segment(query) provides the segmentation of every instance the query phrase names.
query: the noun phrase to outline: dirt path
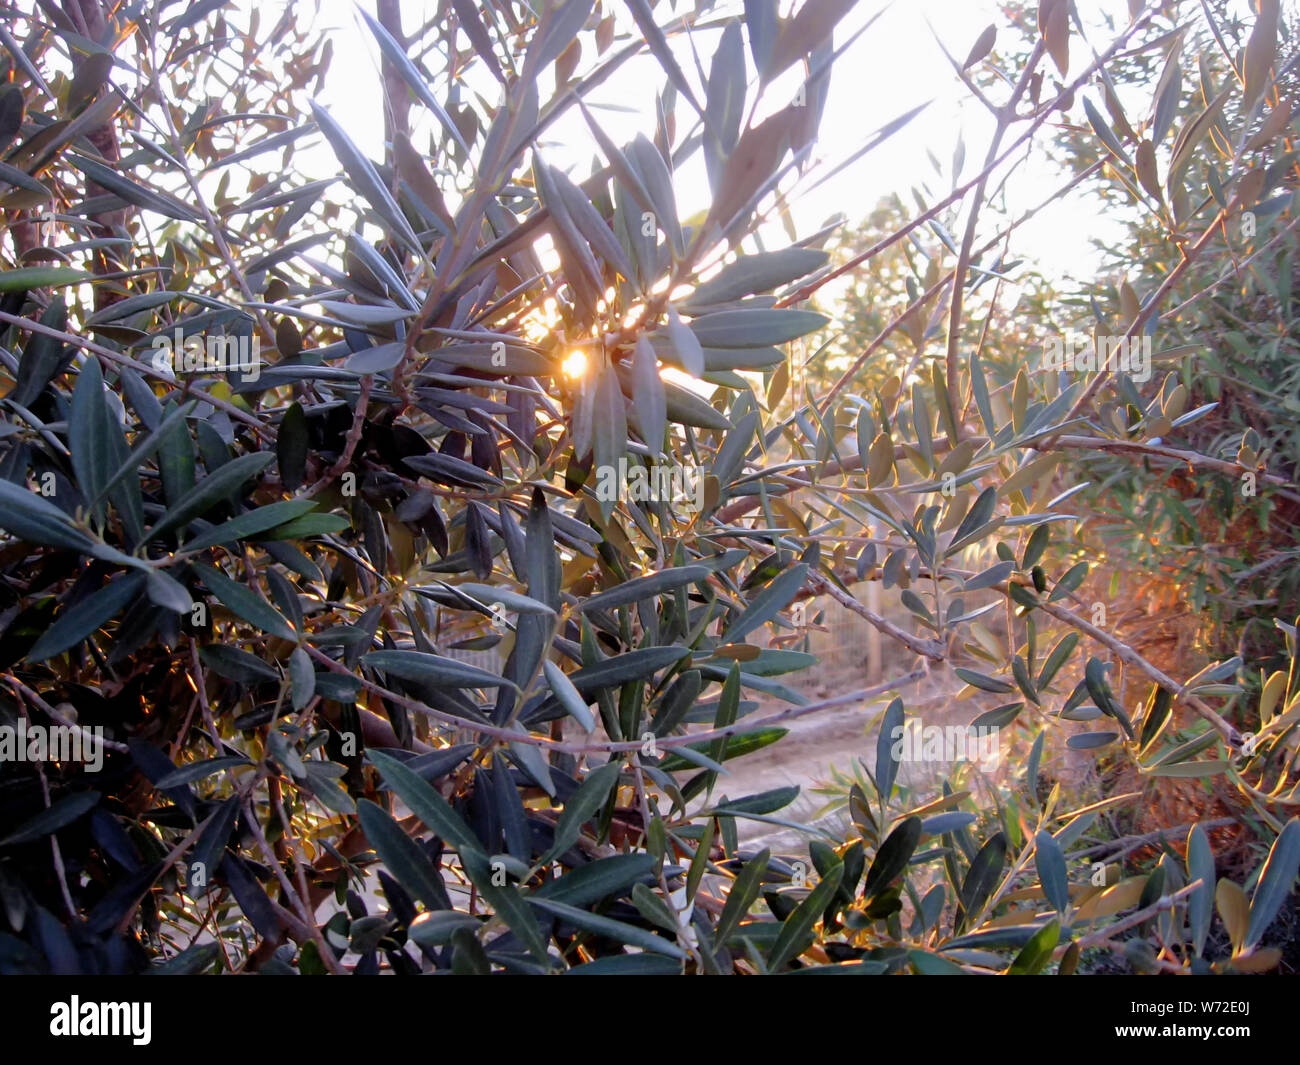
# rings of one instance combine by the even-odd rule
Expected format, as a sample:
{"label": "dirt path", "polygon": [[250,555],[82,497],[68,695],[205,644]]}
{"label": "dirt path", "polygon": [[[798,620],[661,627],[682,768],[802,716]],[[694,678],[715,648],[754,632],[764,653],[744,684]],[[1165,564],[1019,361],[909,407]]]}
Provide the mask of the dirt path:
{"label": "dirt path", "polygon": [[[848,775],[859,757],[873,770],[880,718],[894,695],[902,695],[909,716],[921,716],[928,725],[967,720],[970,710],[953,710],[943,675],[938,673],[928,680],[914,682],[867,703],[834,708],[791,721],[789,734],[771,746],[727,764],[731,774],[718,777],[714,796],[737,798],[795,784],[802,789],[797,800],[774,816],[814,829],[820,826],[842,840],[843,813],[818,817],[828,798],[814,790],[832,779],[832,767]],[[737,818],[738,837],[745,848],[771,847],[774,852],[805,853],[810,833],[750,819]],[[811,699],[826,698],[864,685],[859,676],[819,676],[815,675],[788,685]],[[788,704],[766,701],[756,715],[779,710]],[[893,666],[893,675],[907,674],[911,666]]]}

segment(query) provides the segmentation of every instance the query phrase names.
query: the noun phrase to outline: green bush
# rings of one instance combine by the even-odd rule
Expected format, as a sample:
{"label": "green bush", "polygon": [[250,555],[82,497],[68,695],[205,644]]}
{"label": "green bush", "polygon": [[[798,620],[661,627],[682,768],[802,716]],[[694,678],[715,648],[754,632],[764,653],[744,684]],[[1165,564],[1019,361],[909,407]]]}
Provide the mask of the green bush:
{"label": "green bush", "polygon": [[[0,439],[0,649],[7,735],[76,735],[103,763],[37,751],[0,763],[0,972],[772,972],[832,965],[848,971],[1069,968],[1084,948],[1137,928],[1129,959],[1142,968],[1200,967],[1214,869],[1207,843],[1194,834],[1187,872],[1165,863],[1098,928],[1062,865],[1089,814],[1023,798],[977,826],[954,795],[922,809],[895,799],[890,740],[904,707],[891,703],[871,779],[848,799],[860,837],[837,849],[814,842],[802,884],[792,864],[740,851],[736,819],[776,817],[797,789],[731,798],[719,790],[726,763],[781,740],[789,716],[879,696],[919,674],[812,704],[781,679],[814,663],[798,649],[801,601],[826,594],[981,695],[980,724],[1102,722],[1069,743],[1113,752],[1149,776],[1229,775],[1278,833],[1250,900],[1226,879],[1215,890],[1237,970],[1275,965],[1260,938],[1294,881],[1300,856],[1292,749],[1300,681],[1282,673],[1235,725],[1209,704],[1241,696],[1239,659],[1180,683],[1064,605],[1089,570],[1048,538],[1069,495],[1044,451],[1157,455],[1172,395],[1140,395],[1125,374],[1073,380],[988,376],[977,347],[995,236],[978,231],[989,178],[1124,47],[1160,49],[1166,21],[1144,11],[1092,65],[1069,67],[1069,5],[1044,1],[1035,46],[1010,82],[981,90],[1002,100],[987,173],[893,230],[895,240],[965,203],[915,299],[947,308],[936,329],[916,332],[910,378],[846,375],[826,388],[791,390],[791,348],[829,323],[805,303],[829,280],[827,234],[771,251],[759,233],[808,166],[850,2],[809,2],[782,18],[774,0],[669,16],[646,0],[503,3],[455,3],[432,25],[404,33],[392,4],[365,22],[383,57],[385,158],[372,161],[312,94],[331,61],[328,44],[290,12],[274,28],[220,5],[28,5],[5,35],[0,117],[9,264],[0,273],[0,352],[8,377]],[[655,126],[618,145],[586,97],[647,53],[662,69]],[[1226,145],[1255,127],[1273,87],[1277,3],[1266,3],[1246,52],[1243,106],[1217,112]],[[1209,116],[1191,121],[1167,182],[1178,228],[1207,234],[1222,222],[1213,196],[1197,207]],[[599,157],[578,179],[545,158],[548,131],[580,115]],[[908,629],[870,611],[852,589],[882,578],[916,620]],[[681,219],[677,176],[699,156],[712,194],[706,211]],[[1139,711],[1115,695],[1106,669],[1123,664],[1152,685]],[[1121,295],[1122,329],[1138,335],[1156,312]],[[338,161],[324,174],[301,151],[314,141]],[[1000,61],[987,34],[965,68]],[[428,150],[418,146],[411,110],[429,119]],[[496,649],[499,672],[459,653]],[[974,626],[1001,605],[1006,631]],[[708,69],[683,69],[684,37]],[[882,113],[877,145],[903,124]],[[1195,715],[1175,737],[1174,702]],[[1228,763],[1252,724],[1245,763]]]}

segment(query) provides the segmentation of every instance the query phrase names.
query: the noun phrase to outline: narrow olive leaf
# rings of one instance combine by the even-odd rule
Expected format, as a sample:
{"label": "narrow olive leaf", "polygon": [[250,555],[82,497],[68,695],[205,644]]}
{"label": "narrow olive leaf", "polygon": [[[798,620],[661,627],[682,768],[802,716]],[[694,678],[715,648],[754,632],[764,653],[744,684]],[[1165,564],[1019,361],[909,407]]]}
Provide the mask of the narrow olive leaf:
{"label": "narrow olive leaf", "polygon": [[476,53],[484,62],[495,78],[504,85],[506,80],[495,52],[493,41],[478,13],[478,5],[472,0],[451,0],[459,26],[469,39]]}
{"label": "narrow olive leaf", "polygon": [[1027,542],[1021,559],[1020,568],[1023,572],[1033,568],[1040,560],[1049,542],[1050,536],[1050,525],[1044,524],[1036,527]]}
{"label": "narrow olive leaf", "polygon": [[585,732],[590,733],[595,729],[596,723],[588,704],[560,667],[548,659],[543,662],[543,670],[548,683],[553,693],[567,712],[578,722]]}
{"label": "narrow olive leaf", "polygon": [[[73,466],[82,492],[88,498],[96,498],[112,473],[113,465],[122,458],[115,453],[114,440],[109,423],[112,413],[105,399],[103,380],[98,359],[91,356],[81,367],[74,390],[69,425],[69,440]],[[121,439],[118,432],[115,442],[120,443]]]}
{"label": "narrow olive leaf", "polygon": [[616,655],[590,666],[586,666],[570,674],[570,680],[579,691],[584,693],[621,685],[629,681],[645,679],[659,670],[677,663],[690,655],[690,648],[678,646],[642,648]]}
{"label": "narrow olive leaf", "polygon": [[578,840],[582,827],[601,810],[617,782],[622,766],[618,760],[613,760],[592,771],[573,794],[565,801],[563,809],[556,824],[554,842],[539,862],[543,864],[562,854]]}
{"label": "narrow olive leaf", "polygon": [[520,613],[552,615],[556,612],[544,603],[525,595],[500,587],[472,582],[467,582],[453,586],[457,592],[463,593],[482,603],[496,603]]}
{"label": "narrow olive leaf", "polygon": [[664,758],[659,767],[665,772],[676,772],[695,764],[712,772],[726,772],[722,762],[752,753],[776,742],[789,733],[788,729],[777,727],[766,727],[729,737],[722,755],[716,760],[703,753],[716,745],[716,740],[688,746],[676,747]]}
{"label": "narrow olive leaf", "polygon": [[706,282],[701,283],[683,304],[683,308],[693,308],[733,302],[746,296],[766,292],[804,277],[825,265],[829,258],[828,253],[815,249],[791,247],[777,251],[739,256]]}
{"label": "narrow olive leaf", "polygon": [[1018,717],[1024,706],[1024,702],[1022,701],[1001,706],[981,714],[971,721],[971,727],[999,729],[1007,727]]}
{"label": "narrow olive leaf", "polygon": [[523,66],[522,77],[525,82],[534,82],[545,68],[560,56],[573,41],[589,19],[594,5],[592,0],[566,0],[560,3],[548,4],[533,37],[528,46]]}
{"label": "narrow olive leaf", "polygon": [[534,894],[527,897],[527,902],[557,917],[580,930],[658,954],[683,959],[688,957],[686,951],[674,943],[648,930],[606,917]]}
{"label": "narrow olive leaf", "polygon": [[147,534],[147,539],[152,540],[183,526],[229,496],[272,461],[273,456],[267,452],[257,452],[234,458],[211,473],[176,500]]}
{"label": "narrow olive leaf", "polygon": [[580,602],[579,608],[583,613],[615,608],[654,598],[684,586],[706,580],[711,571],[703,565],[689,565],[667,569],[645,576],[632,579]]}
{"label": "narrow olive leaf", "polygon": [[667,418],[670,422],[698,427],[725,431],[731,429],[731,423],[727,418],[699,396],[687,389],[664,382]]}
{"label": "narrow olive leaf", "polygon": [[920,841],[923,831],[922,818],[911,815],[893,829],[880,846],[868,870],[862,891],[863,900],[869,902],[887,888],[906,868]]}
{"label": "narrow olive leaf", "polygon": [[1239,885],[1225,877],[1219,880],[1215,892],[1215,903],[1235,954],[1242,951],[1250,919],[1249,906],[1245,893]]}
{"label": "narrow olive leaf", "polygon": [[[239,795],[233,795],[221,803],[215,812],[208,819],[187,858],[187,863],[192,870],[197,865],[208,873],[209,886],[211,886],[212,876],[219,866],[237,820],[240,804]],[[190,887],[198,887],[192,881]]]}
{"label": "narrow olive leaf", "polygon": [[363,832],[388,871],[400,886],[431,909],[438,910],[444,908],[446,892],[439,873],[423,850],[382,807],[363,797],[357,804],[357,812]]}
{"label": "narrow olive leaf", "polygon": [[680,256],[684,253],[685,244],[678,218],[671,173],[666,162],[656,146],[644,134],[640,134],[627,146],[626,155],[629,164],[633,167],[653,206],[654,222],[668,237],[675,255]]}
{"label": "narrow olive leaf", "polygon": [[367,653],[361,660],[362,664],[403,680],[435,687],[517,687],[513,682],[501,676],[463,662],[430,653],[411,650],[380,650]]}
{"label": "narrow olive leaf", "polygon": [[90,553],[97,543],[85,532],[73,524],[72,519],[55,506],[28,489],[0,478],[0,526],[18,538],[32,545],[54,547]]}
{"label": "narrow olive leaf", "polygon": [[[29,196],[17,195],[11,191],[0,195],[5,206],[11,208],[34,207],[47,202],[53,197],[52,191],[24,170],[0,161],[0,181],[29,193]],[[82,278],[74,279],[61,272],[73,273],[70,268],[56,267],[27,267],[19,270],[60,271],[55,277],[54,287],[67,283],[76,284],[86,276],[82,271],[74,271],[83,274]],[[14,279],[15,291],[44,286],[27,284],[20,279]],[[21,97],[21,91],[12,85],[12,91],[4,98]],[[6,275],[0,273],[0,280]]]}
{"label": "narrow olive leaf", "polygon": [[635,884],[632,890],[632,900],[640,915],[651,923],[664,930],[673,933],[677,931],[677,919],[673,912],[659,895],[643,884]]}
{"label": "narrow olive leaf", "polygon": [[275,668],[246,651],[224,644],[210,644],[200,649],[200,658],[204,665],[226,679],[245,684],[251,684],[263,681],[278,681],[281,677]]}
{"label": "narrow olive leaf", "polygon": [[1188,920],[1191,937],[1196,956],[1202,956],[1209,931],[1213,912],[1213,886],[1215,882],[1215,861],[1205,830],[1197,823],[1189,832],[1186,855],[1186,866],[1189,883],[1200,879],[1201,883],[1189,896],[1187,906]]}
{"label": "narrow olive leaf", "polygon": [[395,342],[367,348],[354,354],[343,364],[346,370],[361,375],[386,373],[399,365],[404,357],[406,348],[404,342]]}
{"label": "narrow olive leaf", "polygon": [[720,643],[734,643],[773,619],[794,600],[805,584],[810,567],[807,563],[798,563],[769,583],[765,589],[751,600],[745,610],[731,624],[720,639]]}
{"label": "narrow olive leaf", "polygon": [[1181,184],[1182,178],[1190,164],[1196,147],[1215,125],[1223,106],[1231,94],[1231,88],[1225,88],[1209,104],[1202,112],[1186,125],[1180,133],[1172,149],[1168,175],[1166,179],[1166,187],[1171,196],[1175,195]]}
{"label": "narrow olive leaf", "polygon": [[232,849],[226,852],[221,864],[222,874],[241,911],[248,919],[257,933],[266,938],[278,939],[282,934],[282,921],[278,911],[260,883],[249,869],[246,862]]}
{"label": "narrow olive leaf", "polygon": [[873,488],[888,482],[894,470],[894,445],[888,433],[880,432],[872,441],[867,454],[867,478],[869,487]]}
{"label": "narrow olive leaf", "polygon": [[1059,841],[1048,831],[1040,829],[1035,838],[1035,864],[1044,895],[1059,915],[1064,916],[1069,906],[1068,878],[1065,857]]}
{"label": "narrow olive leaf", "polygon": [[797,798],[801,790],[799,784],[769,790],[734,800],[726,800],[714,808],[712,812],[713,816],[743,816],[747,814],[765,815],[784,808]]}
{"label": "narrow olive leaf", "polygon": [[974,541],[993,517],[997,499],[997,488],[990,486],[981,492],[959,524],[945,555],[950,556]]}
{"label": "narrow olive leaf", "polygon": [[[35,288],[52,288],[78,284],[94,276],[86,271],[62,267],[26,267],[0,271],[0,293],[19,293]],[[0,171],[0,180],[6,180],[4,174]]]}
{"label": "narrow olive leaf", "polygon": [[317,501],[310,499],[292,499],[269,504],[244,513],[217,525],[182,545],[183,551],[197,551],[219,544],[231,543],[249,538],[298,518],[316,508]]}
{"label": "narrow olive leaf", "polygon": [[824,327],[829,321],[828,317],[817,312],[787,308],[760,308],[715,311],[695,318],[689,327],[702,346],[721,348],[754,348],[783,344]]}
{"label": "narrow olive leaf", "polygon": [[202,943],[189,948],[163,962],[151,966],[143,975],[162,976],[188,976],[214,972],[214,965],[221,961],[222,949],[218,943]]}
{"label": "narrow olive leaf", "polygon": [[963,912],[964,922],[978,914],[990,896],[1002,872],[1007,850],[1007,842],[1002,832],[998,832],[989,839],[976,855],[963,882],[960,893],[960,901]]}
{"label": "narrow olive leaf", "polygon": [[875,770],[877,790],[881,797],[887,800],[891,794],[901,760],[901,746],[898,742],[902,734],[905,715],[904,705],[901,698],[895,698],[889,705],[882,716],[876,744]]}
{"label": "narrow olive leaf", "polygon": [[55,832],[77,820],[99,803],[102,795],[96,791],[85,791],[66,796],[30,818],[0,841],[0,847],[9,846],[29,842]]}
{"label": "narrow olive leaf", "polygon": [[437,790],[399,760],[374,749],[366,751],[366,756],[379,772],[385,783],[430,830],[458,851],[482,853],[482,847],[478,839],[460,816]]}
{"label": "narrow olive leaf", "polygon": [[704,354],[697,330],[698,321],[688,328],[682,321],[674,307],[670,304],[667,309],[667,332],[673,348],[683,369],[693,377],[700,378],[705,372]]}
{"label": "narrow olive leaf", "polygon": [[1089,98],[1084,97],[1083,102],[1085,113],[1092,128],[1107,149],[1118,159],[1127,163],[1128,158],[1121,144],[1102,115],[1097,110]]}
{"label": "narrow olive leaf", "polygon": [[1019,952],[1007,971],[1008,975],[1036,975],[1047,965],[1060,939],[1060,921],[1055,917],[1034,934]]}
{"label": "narrow olive leaf", "polygon": [[991,52],[996,40],[997,33],[995,25],[989,24],[976,40],[962,65],[961,71],[965,71],[987,56]]}
{"label": "narrow olive leaf", "polygon": [[704,115],[704,110],[694,93],[665,37],[663,30],[656,23],[648,0],[624,0],[644,37],[645,41],[661,67],[672,83],[691,104],[697,114]]}
{"label": "narrow olive leaf", "polygon": [[529,595],[557,609],[560,604],[561,571],[559,553],[555,547],[554,529],[551,514],[540,489],[534,488],[525,526],[525,560]]}
{"label": "narrow olive leaf", "polygon": [[563,876],[548,880],[533,892],[534,898],[546,898],[577,907],[587,906],[625,894],[634,883],[653,881],[656,861],[653,855],[642,852],[615,855],[588,863],[566,872]]}
{"label": "narrow olive leaf", "polygon": [[[43,393],[55,374],[61,371],[64,365],[64,346],[61,340],[51,336],[37,333],[29,338],[22,355],[13,389],[6,398],[22,406],[30,406]],[[40,324],[62,333],[67,324],[67,309],[65,301],[60,297],[54,297],[40,318]]]}
{"label": "narrow olive leaf", "polygon": [[1056,583],[1048,599],[1049,603],[1065,597],[1078,588],[1087,576],[1089,568],[1088,563],[1080,562],[1073,566],[1063,574]]}
{"label": "narrow olive leaf", "polygon": [[1280,5],[1279,0],[1259,0],[1257,17],[1245,50],[1243,61],[1243,71],[1245,86],[1243,108],[1249,110],[1263,92],[1269,81],[1269,74],[1276,52]]}
{"label": "narrow olive leaf", "polygon": [[739,923],[749,911],[759,894],[771,855],[770,849],[765,848],[745,863],[732,884],[714,931],[714,943],[720,947],[725,945]]}
{"label": "narrow olive leaf", "polygon": [[813,943],[815,925],[837,893],[844,871],[843,863],[832,866],[807,896],[785,920],[767,958],[767,971],[773,972],[779,971],[791,960],[798,956]]}
{"label": "narrow olive leaf", "polygon": [[639,423],[645,444],[655,455],[662,454],[667,424],[667,411],[664,385],[659,373],[658,363],[653,347],[643,334],[637,338],[631,362],[632,370],[632,393],[635,416]]}
{"label": "narrow olive leaf", "polygon": [[133,573],[116,577],[112,582],[73,605],[66,608],[55,623],[45,630],[25,657],[26,662],[37,663],[58,654],[77,644],[121,612],[139,592],[144,581],[144,574]]}
{"label": "narrow olive leaf", "polygon": [[191,784],[214,774],[236,767],[254,765],[249,759],[238,756],[223,756],[188,764],[154,781],[154,786],[162,790],[177,786]]}
{"label": "narrow olive leaf", "polygon": [[609,363],[603,360],[597,372],[593,397],[593,457],[596,468],[602,470],[614,470],[626,452],[628,440],[625,403],[617,373]]}
{"label": "narrow olive leaf", "polygon": [[1163,192],[1159,179],[1154,149],[1151,140],[1142,140],[1136,149],[1135,166],[1138,179],[1143,189],[1158,202],[1163,203]]}
{"label": "narrow olive leaf", "polygon": [[254,591],[215,568],[196,564],[194,568],[207,588],[215,595],[220,602],[243,620],[267,633],[292,641],[297,639],[297,634],[291,625],[273,606]]}
{"label": "narrow olive leaf", "polygon": [[159,606],[177,613],[190,613],[193,607],[193,603],[189,593],[183,585],[169,574],[159,568],[149,568],[145,570],[146,582],[146,593],[151,602]]}
{"label": "narrow olive leaf", "polygon": [[855,6],[857,0],[811,0],[802,5],[793,18],[786,20],[780,25],[766,62],[760,69],[763,83],[770,81],[790,66],[811,53],[830,38],[835,27]]}
{"label": "narrow olive leaf", "polygon": [[[142,463],[156,452],[168,446],[172,435],[180,431],[186,419],[197,405],[197,400],[178,406],[163,416],[161,407],[147,385],[127,367],[121,371],[121,384],[128,399],[141,415],[141,420],[150,425],[151,431],[125,454],[117,469],[100,489],[98,495],[90,502],[93,507],[128,478],[137,478]],[[145,408],[146,403],[151,403],[153,408]]]}
{"label": "narrow olive leaf", "polygon": [[411,250],[421,255],[422,247],[405,216],[371,163],[349,138],[342,128],[324,108],[312,101],[311,106],[314,119],[357,190]]}
{"label": "narrow olive leaf", "polygon": [[310,656],[304,647],[298,647],[291,653],[289,661],[289,673],[292,686],[292,704],[295,711],[300,711],[310,703],[315,694],[316,686],[316,674]]}
{"label": "narrow olive leaf", "polygon": [[973,687],[983,691],[999,694],[1004,694],[1015,690],[1015,686],[982,673],[961,667],[955,667],[954,672],[961,680]]}
{"label": "narrow olive leaf", "polygon": [[1022,656],[1017,655],[1012,658],[1011,666],[1013,677],[1024,696],[1036,705],[1041,705],[1041,700],[1037,691],[1034,686],[1028,670],[1028,664]]}
{"label": "narrow olive leaf", "polygon": [[70,152],[65,158],[89,179],[131,205],[180,221],[195,222],[200,221],[201,216],[186,204],[167,193],[140,184],[102,164]]}
{"label": "narrow olive leaf", "polygon": [[1162,143],[1172,125],[1180,101],[1183,75],[1180,59],[1183,35],[1179,32],[1169,50],[1165,64],[1154,92],[1151,126],[1151,139],[1154,146]]}
{"label": "narrow olive leaf", "polygon": [[550,179],[578,231],[594,251],[627,280],[635,282],[636,274],[621,246],[604,220],[583,191],[564,173],[556,168],[550,168]]}
{"label": "narrow olive leaf", "polygon": [[996,438],[999,426],[993,415],[986,379],[981,361],[976,353],[972,353],[970,361],[971,391],[987,435],[991,438]]}
{"label": "narrow olive leaf", "polygon": [[471,152],[457,126],[445,109],[433,95],[423,76],[400,45],[391,35],[386,28],[364,9],[359,6],[358,10],[374,36],[382,51],[415,94],[434,114],[452,138],[459,145],[466,156]]}
{"label": "narrow olive leaf", "polygon": [[1069,65],[1069,26],[1068,13],[1070,5],[1069,0],[1040,0],[1039,13],[1039,27],[1048,53],[1062,78],[1066,77]]}
{"label": "narrow olive leaf", "polygon": [[474,464],[452,456],[435,453],[429,453],[424,455],[411,455],[404,459],[405,464],[431,480],[448,485],[473,488],[498,487],[504,484],[499,478]]}
{"label": "narrow olive leaf", "polygon": [[1300,817],[1292,817],[1273,844],[1259,876],[1251,902],[1249,925],[1242,946],[1246,951],[1256,946],[1270,926],[1284,902],[1292,893],[1300,868]]}
{"label": "narrow olive leaf", "polygon": [[422,912],[408,927],[408,938],[421,946],[436,947],[445,946],[451,942],[453,932],[464,929],[472,933],[481,926],[482,920],[476,916],[455,911]]}
{"label": "narrow olive leaf", "polygon": [[1075,750],[1094,750],[1108,745],[1118,740],[1120,734],[1112,732],[1085,732],[1070,736],[1067,740],[1067,746]]}
{"label": "narrow olive leaf", "polygon": [[752,410],[741,418],[725,438],[715,457],[710,473],[722,487],[730,486],[737,476],[742,473],[746,454],[752,446],[755,434],[760,424],[759,412]]}
{"label": "narrow olive leaf", "polygon": [[1040,691],[1044,690],[1051,682],[1070,656],[1079,641],[1078,633],[1071,632],[1061,639],[1055,646],[1047,657],[1037,679],[1036,687]]}

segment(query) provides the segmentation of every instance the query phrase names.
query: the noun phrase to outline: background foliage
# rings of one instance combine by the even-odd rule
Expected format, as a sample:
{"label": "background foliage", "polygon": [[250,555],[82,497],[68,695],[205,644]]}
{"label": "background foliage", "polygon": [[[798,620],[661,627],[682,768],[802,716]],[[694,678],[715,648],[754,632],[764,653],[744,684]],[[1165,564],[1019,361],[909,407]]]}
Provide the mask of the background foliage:
{"label": "background foliage", "polygon": [[[99,774],[75,764],[0,764],[0,968],[9,972],[485,972],[1072,971],[1095,949],[1139,970],[1269,970],[1284,959],[1268,937],[1300,866],[1295,736],[1300,717],[1292,586],[1245,594],[1241,565],[1272,582],[1292,558],[1293,382],[1267,376],[1290,357],[1290,36],[1276,1],[1243,23],[1191,4],[1139,5],[1091,50],[1074,4],[1047,0],[987,31],[955,69],[997,127],[980,171],[883,207],[856,234],[827,230],[775,251],[755,236],[806,177],[850,0],[671,7],[646,1],[445,3],[429,26],[404,28],[395,2],[363,18],[385,60],[385,158],[370,159],[315,99],[330,47],[295,6],[274,26],[222,4],[66,2],[20,6],[0,34],[0,200],[7,224],[0,341],[7,381],[0,446],[0,647],[5,721],[105,728],[111,745]],[[889,702],[876,754],[842,790],[853,836],[782,856],[739,847],[737,818],[780,819],[797,789],[728,797],[724,763],[780,740],[791,717],[882,695],[919,674],[810,704],[781,679],[810,665],[792,609],[811,595],[832,596],[963,689],[976,723],[1026,731],[1025,761],[988,806],[960,776],[931,798],[903,786],[889,740],[906,707]],[[1120,275],[1066,295],[1018,274],[1009,234],[1035,207],[997,193],[1026,147],[1059,153],[1064,178],[1139,218]],[[1170,565],[1177,584],[1254,636],[1185,680],[1160,668],[1088,610],[1100,570]],[[1093,867],[1097,821],[1168,778],[1219,787],[1253,837],[1234,880],[1199,826],[1136,876]],[[1066,326],[1155,339],[1161,369],[1151,380],[1045,374],[1024,340]],[[615,139],[584,96],[646,53],[660,67],[655,127]],[[1044,745],[1061,739],[1134,783],[1093,803],[1038,785]],[[154,361],[159,337],[257,342],[258,372],[176,372]],[[602,499],[599,479],[619,467],[702,473],[701,499]],[[584,116],[599,156],[579,177],[547,160],[538,140],[567,114]],[[681,218],[678,174],[698,154],[713,194],[705,212]],[[862,605],[856,589],[879,579],[916,620],[905,628]],[[885,115],[843,163],[855,167],[912,116]],[[503,652],[500,675],[446,653],[486,646]],[[338,168],[297,165],[308,143],[326,145]],[[1222,567],[1189,557],[1218,537]]]}

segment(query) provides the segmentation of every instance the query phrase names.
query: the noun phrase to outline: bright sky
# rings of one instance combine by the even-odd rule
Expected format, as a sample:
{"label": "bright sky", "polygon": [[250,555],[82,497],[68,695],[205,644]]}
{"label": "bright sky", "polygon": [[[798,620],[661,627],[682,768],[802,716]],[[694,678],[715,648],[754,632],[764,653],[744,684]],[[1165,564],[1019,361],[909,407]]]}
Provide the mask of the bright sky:
{"label": "bright sky", "polygon": [[[937,32],[952,55],[963,59],[987,24],[1006,25],[997,0],[894,0],[893,4],[865,2],[835,32],[839,43],[884,7],[879,18],[836,63],[816,153],[832,166],[855,148],[874,130],[919,104],[932,100],[927,110],[879,148],[796,202],[793,211],[800,236],[815,232],[830,216],[843,211],[853,222],[871,212],[881,197],[896,191],[913,210],[912,185],[927,183],[934,201],[953,187],[952,160],[960,137],[965,145],[964,179],[976,173],[987,149],[992,121],[981,105],[967,94],[934,40]],[[336,31],[335,62],[321,99],[353,138],[377,159],[383,154],[378,50],[350,3],[328,0],[323,6],[324,24]],[[1096,259],[1089,240],[1120,229],[1077,201],[1055,204],[1018,233],[1013,249],[1018,256],[1037,263],[1048,275],[1091,277]],[[616,142],[626,142],[637,129],[652,133],[654,93],[663,80],[653,59],[647,56],[632,62],[591,96],[589,101]],[[598,150],[577,111],[553,127],[542,147],[548,160],[583,178]],[[1028,208],[1046,198],[1062,179],[1039,150],[1007,190],[1012,209]],[[699,158],[676,177],[682,217],[704,207],[707,189]],[[435,16],[434,0],[403,3],[405,30]],[[1127,24],[1125,0],[1103,0],[1088,7],[1115,15],[1115,25]],[[621,30],[637,32],[623,4],[613,5]],[[684,69],[693,71],[696,63],[684,41],[675,46]],[[697,44],[705,69],[710,62],[709,39],[702,35]],[[1071,58],[1080,65],[1086,50],[1075,39]],[[773,94],[775,104],[788,100],[794,83]],[[941,161],[945,173],[937,176],[926,149]],[[432,121],[417,104],[411,118]],[[679,124],[689,118],[688,105],[681,104]],[[771,246],[778,246],[785,238],[775,228]],[[1108,39],[1100,32],[1093,42],[1103,49]],[[374,0],[362,0],[372,12]]]}

